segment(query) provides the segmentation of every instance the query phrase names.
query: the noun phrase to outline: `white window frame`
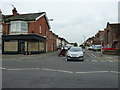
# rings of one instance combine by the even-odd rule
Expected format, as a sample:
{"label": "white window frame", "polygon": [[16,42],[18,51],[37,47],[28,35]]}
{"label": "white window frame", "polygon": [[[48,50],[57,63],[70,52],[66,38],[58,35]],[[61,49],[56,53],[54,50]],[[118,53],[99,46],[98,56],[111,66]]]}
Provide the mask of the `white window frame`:
{"label": "white window frame", "polygon": [[39,28],[40,34],[42,34],[42,25],[40,25]]}
{"label": "white window frame", "polygon": [[[10,27],[10,33],[17,34],[23,34],[28,33],[28,22],[24,21],[11,21],[10,24],[11,24]],[[27,30],[22,30],[25,29]],[[22,26],[22,24],[23,24],[23,25]],[[24,25],[26,26],[23,26]]]}
{"label": "white window frame", "polygon": [[2,27],[3,27],[1,23],[0,26],[0,37],[1,39],[2,31]]}
{"label": "white window frame", "polygon": [[2,32],[2,24],[0,24],[0,32]]}
{"label": "white window frame", "polygon": [[46,30],[46,37],[48,37],[48,30]]}

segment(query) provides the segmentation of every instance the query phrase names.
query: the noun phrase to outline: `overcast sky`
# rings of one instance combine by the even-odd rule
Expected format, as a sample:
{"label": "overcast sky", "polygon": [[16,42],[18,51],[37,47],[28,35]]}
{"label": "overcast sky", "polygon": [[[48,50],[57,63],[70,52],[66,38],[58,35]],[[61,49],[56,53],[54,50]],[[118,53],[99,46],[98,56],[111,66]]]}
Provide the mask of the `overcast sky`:
{"label": "overcast sky", "polygon": [[[101,2],[98,2],[98,0],[82,0],[84,1],[76,0],[56,0],[58,1],[52,0],[44,0],[40,1],[36,0],[28,0],[24,1],[20,0],[15,2],[14,0],[6,0],[6,2],[1,0],[0,3],[0,7],[2,11],[3,14],[12,14],[12,11],[13,7],[9,4],[13,4],[16,8],[19,14],[29,13],[44,12],[46,12],[49,19],[53,19],[53,21],[50,21],[51,29],[53,32],[69,41],[70,42],[76,42],[79,44],[83,42],[84,40],[84,35],[86,40],[88,38],[93,36],[100,30],[104,30],[104,29],[106,26],[107,22],[113,23],[117,23],[118,21],[118,0],[101,0]],[[90,2],[87,2],[88,1]]]}

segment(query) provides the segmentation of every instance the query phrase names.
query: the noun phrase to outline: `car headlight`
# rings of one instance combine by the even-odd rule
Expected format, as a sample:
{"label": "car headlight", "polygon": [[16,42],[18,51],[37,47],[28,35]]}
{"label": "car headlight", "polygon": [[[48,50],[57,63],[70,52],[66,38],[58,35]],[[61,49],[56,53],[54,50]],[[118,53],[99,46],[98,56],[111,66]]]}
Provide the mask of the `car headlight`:
{"label": "car headlight", "polygon": [[79,54],[79,56],[83,56],[83,54]]}
{"label": "car headlight", "polygon": [[70,56],[70,54],[67,54],[67,56]]}

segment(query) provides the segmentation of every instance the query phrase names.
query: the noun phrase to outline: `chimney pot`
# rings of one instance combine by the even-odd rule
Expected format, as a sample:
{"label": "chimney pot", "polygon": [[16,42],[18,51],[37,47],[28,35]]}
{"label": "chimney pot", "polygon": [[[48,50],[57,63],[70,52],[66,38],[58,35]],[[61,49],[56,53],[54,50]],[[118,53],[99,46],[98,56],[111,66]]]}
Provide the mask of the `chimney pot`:
{"label": "chimney pot", "polygon": [[18,15],[16,8],[14,7],[13,11],[12,9],[13,15],[14,16]]}

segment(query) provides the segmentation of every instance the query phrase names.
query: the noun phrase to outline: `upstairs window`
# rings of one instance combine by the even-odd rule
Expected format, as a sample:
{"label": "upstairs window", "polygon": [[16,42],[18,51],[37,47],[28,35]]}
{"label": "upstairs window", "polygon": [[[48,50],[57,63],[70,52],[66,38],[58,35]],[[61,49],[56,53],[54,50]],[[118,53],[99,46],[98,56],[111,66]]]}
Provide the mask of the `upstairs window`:
{"label": "upstairs window", "polygon": [[39,30],[40,28],[40,34],[42,34],[42,27],[41,24]]}
{"label": "upstairs window", "polygon": [[2,34],[2,24],[0,24],[0,38]]}
{"label": "upstairs window", "polygon": [[0,24],[0,34],[2,31],[2,24]]}
{"label": "upstairs window", "polygon": [[15,33],[20,32],[18,33],[23,32],[28,32],[28,23],[24,21],[12,21],[11,23],[10,32],[17,32]]}
{"label": "upstairs window", "polygon": [[48,37],[48,30],[46,30],[46,37]]}

